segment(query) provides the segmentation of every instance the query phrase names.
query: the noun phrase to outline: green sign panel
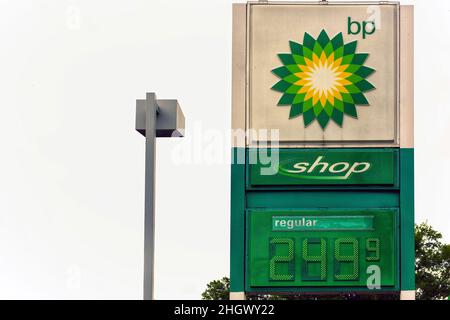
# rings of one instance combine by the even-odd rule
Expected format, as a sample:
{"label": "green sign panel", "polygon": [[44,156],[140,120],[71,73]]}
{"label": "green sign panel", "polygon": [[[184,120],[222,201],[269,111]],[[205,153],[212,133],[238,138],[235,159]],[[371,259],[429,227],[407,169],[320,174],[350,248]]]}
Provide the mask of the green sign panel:
{"label": "green sign panel", "polygon": [[366,210],[328,210],[318,211],[249,210],[248,259],[248,277],[250,287],[357,287],[379,286],[384,287],[394,287],[396,283],[397,209],[368,209]]}
{"label": "green sign panel", "polygon": [[[397,150],[389,149],[368,150],[364,149],[324,149],[312,150],[290,149],[279,149],[278,154],[269,152],[271,161],[268,165],[258,159],[263,150],[259,149],[252,149],[249,154],[250,164],[250,182],[252,186],[295,185],[394,185],[396,181]],[[267,170],[270,166],[274,167],[277,157],[278,161],[275,170]]]}

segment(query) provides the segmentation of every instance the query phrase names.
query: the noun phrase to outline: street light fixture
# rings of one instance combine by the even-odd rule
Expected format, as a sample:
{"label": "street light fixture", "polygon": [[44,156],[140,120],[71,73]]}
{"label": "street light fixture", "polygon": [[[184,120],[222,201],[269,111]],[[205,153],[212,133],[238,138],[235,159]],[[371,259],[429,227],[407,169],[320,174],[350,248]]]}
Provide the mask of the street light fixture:
{"label": "street light fixture", "polygon": [[144,300],[154,300],[154,242],[155,234],[154,230],[155,226],[154,222],[155,192],[155,146],[156,138],[161,137],[184,137],[185,119],[177,100],[158,100],[155,93],[147,93],[145,100],[136,100],[136,130],[143,135],[146,139],[145,172],[145,201],[144,242]]}

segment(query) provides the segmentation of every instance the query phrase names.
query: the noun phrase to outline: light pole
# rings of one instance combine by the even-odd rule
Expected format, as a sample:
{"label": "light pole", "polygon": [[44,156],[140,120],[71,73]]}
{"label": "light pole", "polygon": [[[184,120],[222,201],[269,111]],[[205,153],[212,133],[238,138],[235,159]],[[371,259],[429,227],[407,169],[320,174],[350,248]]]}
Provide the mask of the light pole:
{"label": "light pole", "polygon": [[155,181],[155,143],[157,137],[184,137],[184,125],[185,119],[182,111],[176,100],[157,100],[155,93],[147,93],[145,100],[136,100],[136,130],[142,134],[146,139],[145,168],[145,206],[144,235],[144,300],[154,300],[154,238],[155,240],[154,223],[154,207],[155,201],[154,197]]}

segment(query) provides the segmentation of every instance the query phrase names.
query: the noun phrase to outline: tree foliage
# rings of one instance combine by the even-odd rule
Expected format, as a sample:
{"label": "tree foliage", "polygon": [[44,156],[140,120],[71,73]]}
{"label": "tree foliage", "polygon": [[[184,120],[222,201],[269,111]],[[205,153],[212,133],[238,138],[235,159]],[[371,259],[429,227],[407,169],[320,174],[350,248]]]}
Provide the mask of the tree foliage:
{"label": "tree foliage", "polygon": [[421,300],[440,299],[446,299],[450,294],[450,245],[442,243],[442,234],[435,230],[426,223],[416,225],[415,230],[416,280],[416,288],[417,286],[416,298]]}
{"label": "tree foliage", "polygon": [[230,279],[226,277],[224,277],[220,280],[214,280],[207,284],[207,288],[202,294],[202,300],[228,300],[229,298],[229,293]]}

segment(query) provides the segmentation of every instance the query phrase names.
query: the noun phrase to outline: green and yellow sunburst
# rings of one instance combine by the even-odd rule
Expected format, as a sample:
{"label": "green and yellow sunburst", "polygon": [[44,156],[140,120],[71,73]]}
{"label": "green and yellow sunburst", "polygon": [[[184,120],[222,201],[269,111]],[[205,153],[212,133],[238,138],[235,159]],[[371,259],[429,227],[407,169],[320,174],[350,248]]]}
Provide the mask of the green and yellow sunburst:
{"label": "green and yellow sunburst", "polygon": [[357,40],[344,45],[342,32],[338,34],[331,40],[326,32],[322,30],[317,40],[307,33],[304,34],[303,44],[290,41],[291,53],[278,55],[284,65],[271,71],[281,79],[271,89],[284,93],[278,103],[279,106],[291,106],[290,113],[290,119],[303,115],[304,125],[309,126],[316,118],[322,129],[325,129],[331,119],[342,128],[344,114],[357,119],[356,105],[370,105],[363,93],[376,88],[365,79],[376,70],[363,65],[368,57],[366,53],[356,53]]}

